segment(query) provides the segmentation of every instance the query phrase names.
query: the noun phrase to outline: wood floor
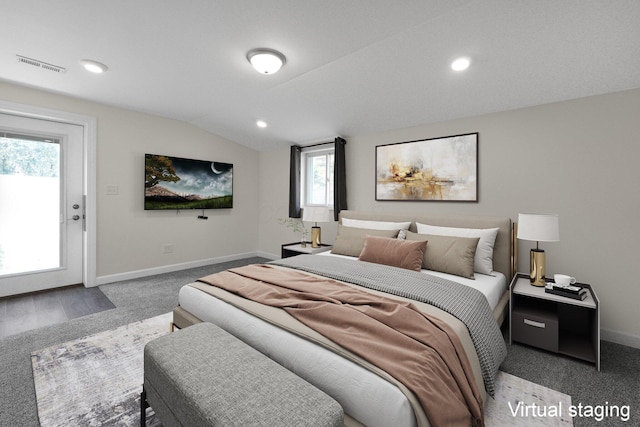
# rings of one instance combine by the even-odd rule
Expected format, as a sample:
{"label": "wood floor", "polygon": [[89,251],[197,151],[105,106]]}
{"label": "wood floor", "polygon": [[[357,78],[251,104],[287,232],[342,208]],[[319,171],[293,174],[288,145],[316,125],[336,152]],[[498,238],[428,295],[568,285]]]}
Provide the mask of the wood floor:
{"label": "wood floor", "polygon": [[36,328],[64,322],[76,318],[114,308],[116,307],[102,292],[98,287],[86,288],[82,285],[78,285],[22,295],[0,298],[0,338]]}

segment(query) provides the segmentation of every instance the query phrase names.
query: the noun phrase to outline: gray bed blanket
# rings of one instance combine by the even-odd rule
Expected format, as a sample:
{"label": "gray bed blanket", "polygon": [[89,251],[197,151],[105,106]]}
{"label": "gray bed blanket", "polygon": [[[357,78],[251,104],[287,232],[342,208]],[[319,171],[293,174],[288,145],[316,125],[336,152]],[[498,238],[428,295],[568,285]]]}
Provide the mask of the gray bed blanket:
{"label": "gray bed blanket", "polygon": [[377,264],[335,257],[311,255],[301,255],[271,262],[271,264],[292,268],[350,283],[374,290],[412,299],[430,304],[456,317],[466,325],[476,350],[481,367],[483,379],[487,393],[493,397],[495,390],[495,376],[507,353],[506,345],[499,327],[494,318],[490,307],[485,297],[480,291],[449,280],[418,272]]}

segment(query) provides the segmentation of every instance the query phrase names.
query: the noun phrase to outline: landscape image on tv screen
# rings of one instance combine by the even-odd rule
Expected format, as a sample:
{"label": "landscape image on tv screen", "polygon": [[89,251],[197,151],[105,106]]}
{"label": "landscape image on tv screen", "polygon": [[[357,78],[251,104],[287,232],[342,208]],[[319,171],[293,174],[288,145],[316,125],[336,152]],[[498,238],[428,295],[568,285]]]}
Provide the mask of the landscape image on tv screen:
{"label": "landscape image on tv screen", "polygon": [[145,154],[145,195],[144,210],[173,209],[210,209],[233,208],[233,164],[220,162],[187,159],[163,155]]}

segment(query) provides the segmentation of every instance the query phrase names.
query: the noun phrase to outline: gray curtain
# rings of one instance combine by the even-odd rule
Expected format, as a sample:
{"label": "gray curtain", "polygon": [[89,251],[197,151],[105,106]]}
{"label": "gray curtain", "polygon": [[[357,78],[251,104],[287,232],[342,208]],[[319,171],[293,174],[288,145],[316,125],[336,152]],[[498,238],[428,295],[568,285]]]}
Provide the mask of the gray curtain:
{"label": "gray curtain", "polygon": [[301,218],[301,205],[300,201],[301,185],[301,147],[296,145],[292,145],[290,151],[290,174],[289,209],[289,218]]}
{"label": "gray curtain", "polygon": [[334,141],[335,146],[334,183],[334,220],[338,221],[339,211],[347,209],[346,174],[345,155],[345,150],[346,140],[340,137],[336,137]]}

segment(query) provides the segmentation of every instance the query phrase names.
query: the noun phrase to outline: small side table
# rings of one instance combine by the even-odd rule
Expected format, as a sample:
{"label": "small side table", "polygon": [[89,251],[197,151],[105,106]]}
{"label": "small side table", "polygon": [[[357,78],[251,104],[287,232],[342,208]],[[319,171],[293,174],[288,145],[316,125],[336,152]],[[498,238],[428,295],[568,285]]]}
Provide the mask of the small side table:
{"label": "small side table", "polygon": [[281,248],[281,257],[284,258],[290,257],[302,254],[315,254],[327,251],[332,249],[332,245],[326,244],[322,244],[317,248],[313,248],[310,242],[306,242],[306,246],[302,247],[300,242],[295,243],[291,243],[283,244]]}
{"label": "small side table", "polygon": [[588,284],[579,283],[575,285],[587,288],[587,296],[583,301],[553,294],[546,293],[544,287],[531,286],[528,274],[517,273],[510,285],[510,342],[515,341],[589,362],[594,363],[598,372],[600,368],[600,322],[599,301],[593,288]]}

